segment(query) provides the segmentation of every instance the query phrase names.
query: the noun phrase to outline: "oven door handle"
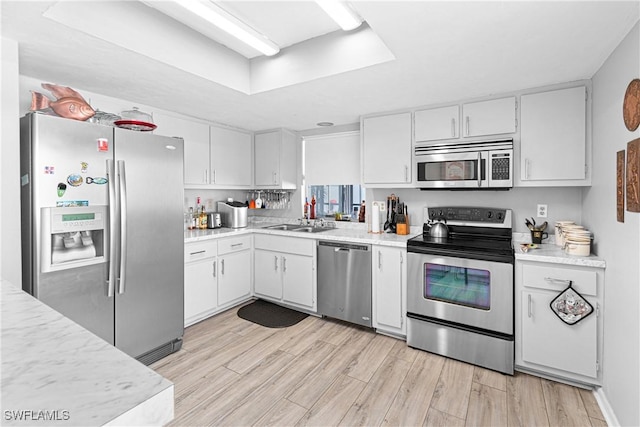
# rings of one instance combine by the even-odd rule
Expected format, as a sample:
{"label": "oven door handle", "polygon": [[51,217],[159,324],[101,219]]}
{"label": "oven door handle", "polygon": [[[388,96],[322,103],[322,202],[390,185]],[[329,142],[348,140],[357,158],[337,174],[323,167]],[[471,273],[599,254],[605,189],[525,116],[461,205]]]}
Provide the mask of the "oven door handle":
{"label": "oven door handle", "polygon": [[481,165],[482,157],[481,159],[482,153],[483,152],[478,152],[477,174],[477,182],[479,189],[481,186]]}

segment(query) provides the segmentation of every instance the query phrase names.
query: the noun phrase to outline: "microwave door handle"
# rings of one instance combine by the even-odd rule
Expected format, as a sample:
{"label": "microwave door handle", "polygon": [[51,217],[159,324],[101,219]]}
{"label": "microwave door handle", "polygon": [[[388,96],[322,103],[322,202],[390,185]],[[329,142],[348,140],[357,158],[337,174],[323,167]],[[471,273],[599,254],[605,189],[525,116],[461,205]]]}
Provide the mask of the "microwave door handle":
{"label": "microwave door handle", "polygon": [[483,152],[478,152],[477,172],[477,184],[480,189],[481,185],[481,165],[482,157],[481,159],[482,153]]}

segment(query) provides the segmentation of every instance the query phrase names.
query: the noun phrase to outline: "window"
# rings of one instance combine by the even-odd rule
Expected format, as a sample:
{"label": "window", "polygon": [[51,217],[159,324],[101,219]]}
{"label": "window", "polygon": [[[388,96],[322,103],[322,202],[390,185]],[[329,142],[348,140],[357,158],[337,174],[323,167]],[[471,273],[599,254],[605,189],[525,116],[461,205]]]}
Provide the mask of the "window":
{"label": "window", "polygon": [[311,199],[315,194],[316,202],[316,215],[318,218],[325,217],[334,217],[336,213],[348,214],[352,214],[352,220],[357,220],[358,211],[365,194],[365,188],[359,185],[311,185],[307,187],[307,194],[308,202],[311,203]]}

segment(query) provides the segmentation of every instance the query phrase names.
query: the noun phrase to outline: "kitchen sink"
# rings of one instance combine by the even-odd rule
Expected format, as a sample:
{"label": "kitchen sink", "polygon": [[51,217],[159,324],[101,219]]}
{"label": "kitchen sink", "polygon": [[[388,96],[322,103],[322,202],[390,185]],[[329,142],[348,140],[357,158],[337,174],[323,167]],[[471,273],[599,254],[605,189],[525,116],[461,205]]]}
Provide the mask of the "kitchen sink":
{"label": "kitchen sink", "polygon": [[321,232],[333,229],[331,228],[315,227],[307,226],[303,226],[295,229],[292,231],[301,232],[307,232],[312,233]]}
{"label": "kitchen sink", "polygon": [[277,230],[288,231],[304,232],[313,233],[320,232],[329,230],[334,228],[324,227],[319,227],[307,226],[296,224],[279,224],[275,225],[263,227],[265,229]]}
{"label": "kitchen sink", "polygon": [[280,224],[276,225],[262,227],[266,229],[279,230],[289,231],[298,229],[302,227],[301,225],[293,224]]}

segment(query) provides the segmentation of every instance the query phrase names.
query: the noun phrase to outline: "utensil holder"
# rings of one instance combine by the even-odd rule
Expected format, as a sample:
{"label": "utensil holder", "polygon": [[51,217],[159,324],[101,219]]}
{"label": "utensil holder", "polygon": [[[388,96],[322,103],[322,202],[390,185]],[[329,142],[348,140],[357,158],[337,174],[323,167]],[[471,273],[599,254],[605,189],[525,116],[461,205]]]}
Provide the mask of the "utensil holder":
{"label": "utensil holder", "polygon": [[541,230],[532,230],[531,233],[531,239],[533,244],[541,244],[543,239],[549,238],[548,237],[548,233]]}

